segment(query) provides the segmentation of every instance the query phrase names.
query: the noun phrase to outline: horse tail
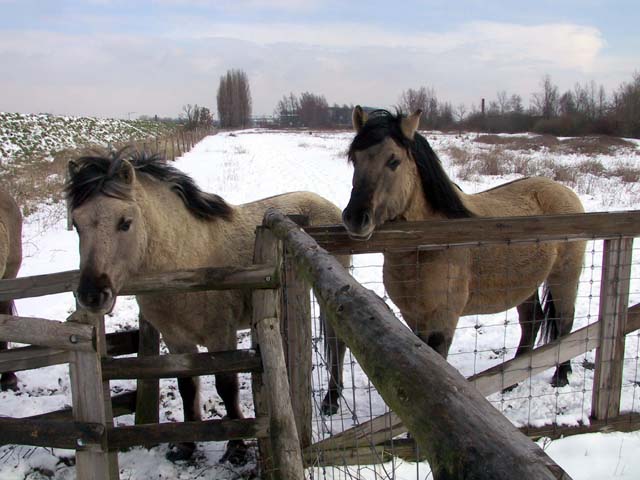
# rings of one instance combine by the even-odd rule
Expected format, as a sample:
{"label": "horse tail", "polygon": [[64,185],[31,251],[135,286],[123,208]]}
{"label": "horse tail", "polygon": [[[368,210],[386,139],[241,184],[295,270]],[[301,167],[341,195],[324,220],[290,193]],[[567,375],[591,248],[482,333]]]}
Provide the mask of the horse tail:
{"label": "horse tail", "polygon": [[543,319],[541,335],[541,338],[545,344],[553,341],[557,339],[559,335],[559,327],[558,323],[559,319],[557,313],[551,290],[548,284],[545,284],[543,290],[542,303]]}

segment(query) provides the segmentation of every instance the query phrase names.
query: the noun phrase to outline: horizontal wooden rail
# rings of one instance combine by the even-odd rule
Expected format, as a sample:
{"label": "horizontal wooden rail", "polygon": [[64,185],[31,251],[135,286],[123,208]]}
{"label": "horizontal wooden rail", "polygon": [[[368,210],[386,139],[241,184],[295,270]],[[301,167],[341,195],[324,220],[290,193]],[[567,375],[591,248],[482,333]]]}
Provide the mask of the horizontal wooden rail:
{"label": "horizontal wooden rail", "polygon": [[256,372],[262,369],[260,356],[256,350],[250,349],[210,353],[156,355],[137,358],[105,358],[102,362],[103,379],[135,379],[168,378],[187,376],[195,376],[225,373]]}
{"label": "horizontal wooden rail", "polygon": [[6,315],[0,315],[0,339],[5,341],[30,344],[62,349],[69,350],[91,351],[95,350],[95,329],[91,326],[70,322],[64,322],[28,317],[18,317]]}
{"label": "horizontal wooden rail", "polygon": [[518,217],[483,217],[467,219],[454,219],[414,222],[395,222],[378,227],[369,241],[351,240],[342,225],[308,227],[304,230],[316,240],[320,246],[335,254],[384,252],[390,250],[403,250],[421,248],[436,248],[446,246],[475,246],[486,244],[510,242],[515,243],[526,243],[559,240],[582,240],[640,236],[640,211],[629,211],[625,212],[603,212],[580,214]]}
{"label": "horizontal wooden rail", "polygon": [[107,433],[109,449],[114,450],[133,446],[166,443],[218,441],[253,438],[261,438],[268,435],[269,427],[269,418],[262,417],[257,419],[211,420],[196,422],[187,422],[152,424],[108,428]]}
{"label": "horizontal wooden rail", "polygon": [[[63,349],[37,346],[33,346],[20,347],[14,348],[0,352],[0,373],[33,369],[66,363],[69,361],[68,351]],[[138,346],[138,330],[132,330],[128,331],[116,332],[106,335],[107,341],[107,354],[111,356],[125,355],[137,352]]]}
{"label": "horizontal wooden rail", "polygon": [[[113,413],[113,417],[130,414],[136,412],[136,391],[130,391],[115,395],[111,397]],[[73,416],[72,407],[67,407],[54,411],[48,412],[27,417],[23,417],[30,420],[60,420],[73,421]]]}
{"label": "horizontal wooden rail", "polygon": [[[207,267],[189,270],[149,274],[132,279],[121,291],[119,295],[129,295],[165,292],[169,293],[211,290],[252,289],[268,289],[277,287],[277,280],[272,266],[264,265],[252,265],[247,267]],[[79,279],[78,269],[59,273],[0,280],[0,301],[41,296],[72,291],[76,289]]]}
{"label": "horizontal wooden rail", "polygon": [[7,418],[0,418],[0,445],[15,444],[70,449],[75,449],[82,445],[97,444],[101,442],[105,432],[104,426],[97,423],[85,423],[66,420],[54,420],[21,418],[17,419]]}

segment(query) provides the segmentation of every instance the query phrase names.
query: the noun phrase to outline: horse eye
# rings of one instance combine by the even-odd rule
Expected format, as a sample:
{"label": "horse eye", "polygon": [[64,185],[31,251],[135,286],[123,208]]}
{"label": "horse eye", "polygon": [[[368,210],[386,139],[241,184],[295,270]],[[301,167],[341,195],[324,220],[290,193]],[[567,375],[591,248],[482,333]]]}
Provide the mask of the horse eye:
{"label": "horse eye", "polygon": [[119,231],[123,231],[125,232],[129,230],[131,225],[132,221],[133,220],[129,219],[122,218],[119,223],[118,225],[118,229]]}
{"label": "horse eye", "polygon": [[393,171],[395,171],[399,165],[400,164],[400,160],[398,159],[392,154],[388,161],[387,162],[386,166],[392,170]]}

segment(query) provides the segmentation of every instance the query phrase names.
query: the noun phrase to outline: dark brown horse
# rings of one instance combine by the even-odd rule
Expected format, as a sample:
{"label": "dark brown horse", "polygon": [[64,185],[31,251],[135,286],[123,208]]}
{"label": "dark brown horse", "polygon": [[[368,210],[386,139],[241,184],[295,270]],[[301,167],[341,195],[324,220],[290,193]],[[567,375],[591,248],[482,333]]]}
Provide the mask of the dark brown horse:
{"label": "dark brown horse", "polygon": [[[585,242],[550,242],[535,245],[517,246],[490,246],[474,248],[455,248],[437,251],[389,252],[384,254],[383,281],[390,298],[399,308],[406,322],[420,338],[446,358],[460,316],[496,313],[517,306],[521,328],[521,337],[516,357],[530,350],[542,324],[546,339],[552,340],[571,331],[578,283],[582,267]],[[376,227],[387,222],[491,216],[520,216],[584,212],[580,200],[569,188],[547,178],[528,178],[515,181],[477,194],[467,195],[451,182],[426,139],[417,132],[421,111],[407,117],[379,110],[367,117],[360,107],[355,107],[352,122],[357,133],[347,154],[354,167],[351,198],[343,213],[343,223],[352,238],[367,240]],[[558,366],[552,381],[553,386],[567,386],[570,361]],[[537,287],[545,283],[546,301],[541,304]]]}
{"label": "dark brown horse", "polygon": [[[19,208],[12,197],[4,191],[0,190],[0,278],[5,279],[11,279],[16,277],[22,261],[22,245],[21,241],[22,219],[21,213]],[[2,374],[0,381],[0,388],[3,390],[17,390],[17,376],[12,372],[7,372]],[[13,301],[0,302],[0,314],[13,315],[15,310]],[[7,343],[0,341],[0,351],[7,349]]]}
{"label": "dark brown horse", "polygon": [[[314,225],[340,222],[341,210],[324,198],[309,192],[288,193],[237,206],[230,205],[219,196],[201,191],[190,177],[168,165],[157,156],[113,152],[109,154],[84,157],[69,165],[70,179],[67,189],[74,225],[80,238],[80,279],[77,296],[80,305],[95,312],[106,313],[113,309],[118,293],[129,278],[140,274],[220,265],[247,266],[252,263],[256,226],[261,224],[264,213],[269,207],[276,207],[288,214],[306,215]],[[196,353],[198,344],[207,347],[209,351],[235,350],[237,346],[236,330],[250,327],[251,313],[251,292],[235,290],[177,294],[138,295],[136,299],[145,318],[159,330],[172,353]],[[243,418],[239,402],[238,380],[236,374],[216,374],[216,388],[225,405],[227,416],[232,419]],[[183,403],[185,421],[200,419],[197,378],[179,378],[178,384]],[[245,446],[241,440],[230,441],[224,458],[234,462],[243,461]],[[181,444],[169,458],[184,459],[192,454],[195,444]],[[333,355],[343,358],[344,349]],[[332,378],[333,386],[340,380]]]}

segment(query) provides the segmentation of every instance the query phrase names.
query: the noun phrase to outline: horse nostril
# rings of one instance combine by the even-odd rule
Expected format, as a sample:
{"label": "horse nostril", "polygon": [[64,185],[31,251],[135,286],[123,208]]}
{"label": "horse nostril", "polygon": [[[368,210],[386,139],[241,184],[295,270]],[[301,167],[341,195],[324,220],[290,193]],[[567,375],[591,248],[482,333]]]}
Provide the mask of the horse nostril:
{"label": "horse nostril", "polygon": [[371,221],[371,217],[369,213],[370,212],[364,212],[362,216],[361,224],[362,228],[368,227],[370,225]]}

